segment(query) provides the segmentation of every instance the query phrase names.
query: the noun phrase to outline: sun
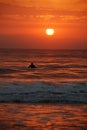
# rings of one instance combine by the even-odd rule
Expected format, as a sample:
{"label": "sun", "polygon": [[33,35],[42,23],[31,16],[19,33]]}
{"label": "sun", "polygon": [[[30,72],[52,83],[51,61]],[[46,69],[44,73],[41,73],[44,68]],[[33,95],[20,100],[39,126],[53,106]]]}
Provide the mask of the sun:
{"label": "sun", "polygon": [[47,29],[46,30],[46,34],[50,36],[55,34],[53,33],[55,32],[53,28],[49,28]]}

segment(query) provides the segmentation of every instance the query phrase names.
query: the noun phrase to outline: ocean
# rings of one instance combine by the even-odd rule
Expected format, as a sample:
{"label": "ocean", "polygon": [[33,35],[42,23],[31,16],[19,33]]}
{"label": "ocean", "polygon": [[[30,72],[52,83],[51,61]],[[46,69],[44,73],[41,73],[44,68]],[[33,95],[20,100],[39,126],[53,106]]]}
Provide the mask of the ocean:
{"label": "ocean", "polygon": [[[45,130],[86,130],[87,126],[87,70],[87,50],[38,50],[18,49],[1,49],[0,52],[0,126],[2,130],[4,129],[9,130]],[[32,61],[36,66],[36,68],[28,68],[28,67]]]}

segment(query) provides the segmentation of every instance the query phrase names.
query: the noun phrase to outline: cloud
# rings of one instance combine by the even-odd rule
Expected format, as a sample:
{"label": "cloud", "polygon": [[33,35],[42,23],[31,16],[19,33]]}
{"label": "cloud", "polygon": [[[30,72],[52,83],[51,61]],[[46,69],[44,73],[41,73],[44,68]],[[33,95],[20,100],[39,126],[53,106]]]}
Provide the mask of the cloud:
{"label": "cloud", "polygon": [[0,12],[1,16],[0,14],[0,21],[2,20],[6,21],[7,20],[18,21],[16,20],[23,22],[27,22],[28,20],[29,24],[31,22],[37,23],[42,21],[45,22],[51,21],[52,22],[72,22],[70,23],[75,22],[86,22],[87,20],[87,11],[81,10],[83,11],[79,10],[81,11],[73,10],[61,9],[45,8],[41,8],[37,7],[39,8],[31,7],[23,7],[21,6],[8,4],[4,3],[0,3],[0,10],[1,8]]}
{"label": "cloud", "polygon": [[87,9],[87,0],[78,0],[76,3],[77,6],[81,9],[86,11]]}
{"label": "cloud", "polygon": [[84,4],[86,4],[87,2],[87,0],[78,0],[77,3]]}

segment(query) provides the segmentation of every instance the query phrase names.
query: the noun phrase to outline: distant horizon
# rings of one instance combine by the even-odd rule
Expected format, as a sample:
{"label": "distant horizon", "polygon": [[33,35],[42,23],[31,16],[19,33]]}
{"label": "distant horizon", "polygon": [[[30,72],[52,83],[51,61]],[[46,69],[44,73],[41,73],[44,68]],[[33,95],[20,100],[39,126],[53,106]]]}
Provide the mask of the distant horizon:
{"label": "distant horizon", "polygon": [[68,48],[66,48],[62,49],[64,48],[60,49],[62,48],[58,49],[56,49],[48,48],[50,49],[46,48],[35,48],[37,49],[33,48],[0,48],[0,50],[64,50],[68,51],[66,50],[75,51],[87,51],[87,47],[86,49],[79,49],[73,48],[75,49]]}

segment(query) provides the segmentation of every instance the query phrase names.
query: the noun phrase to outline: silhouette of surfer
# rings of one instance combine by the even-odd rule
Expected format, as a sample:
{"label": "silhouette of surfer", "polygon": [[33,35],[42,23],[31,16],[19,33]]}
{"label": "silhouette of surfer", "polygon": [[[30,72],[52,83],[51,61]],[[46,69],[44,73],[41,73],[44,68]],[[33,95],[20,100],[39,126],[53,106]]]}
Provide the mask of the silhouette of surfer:
{"label": "silhouette of surfer", "polygon": [[32,61],[31,64],[27,67],[30,68],[36,68],[36,67]]}

